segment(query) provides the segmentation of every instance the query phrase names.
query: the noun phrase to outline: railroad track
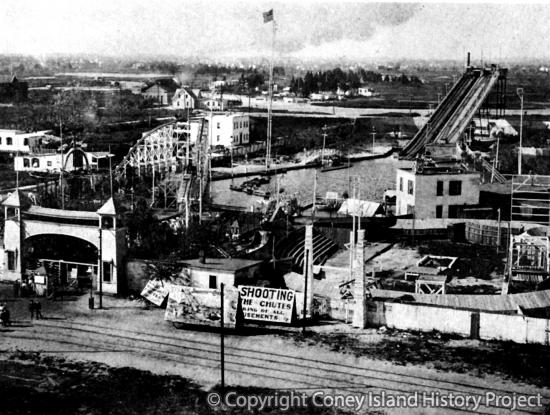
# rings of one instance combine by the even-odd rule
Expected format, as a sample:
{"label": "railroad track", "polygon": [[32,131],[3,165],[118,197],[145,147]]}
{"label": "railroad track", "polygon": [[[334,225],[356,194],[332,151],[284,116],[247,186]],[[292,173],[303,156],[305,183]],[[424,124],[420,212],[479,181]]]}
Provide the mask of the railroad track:
{"label": "railroad track", "polygon": [[[396,395],[430,392],[481,397],[483,403],[488,392],[500,395],[524,394],[529,393],[525,388],[488,387],[472,379],[456,381],[443,374],[435,376],[415,375],[398,370],[380,369],[343,363],[287,354],[281,351],[247,348],[238,346],[240,336],[228,335],[225,351],[225,363],[227,384],[245,383],[251,385],[257,384],[256,379],[266,379],[280,389],[310,391],[321,390],[345,394],[364,394],[368,392],[379,395],[381,391]],[[202,339],[191,339],[188,332],[144,332],[117,327],[109,327],[88,322],[43,320],[34,322],[34,326],[2,333],[5,337],[24,340],[28,342],[39,341],[44,345],[41,353],[69,353],[73,352],[94,354],[121,353],[146,357],[172,363],[177,367],[193,368],[197,370],[211,370],[214,375],[219,368],[219,346],[217,337]],[[490,403],[477,409],[461,408],[446,409],[446,413],[500,414],[509,412],[506,408]],[[543,408],[537,409],[533,408],[514,411],[519,414],[535,414],[544,412]],[[543,403],[546,408],[550,403],[550,395],[543,395]],[[432,413],[441,413],[441,409],[434,408]],[[421,413],[431,413],[424,409]]]}

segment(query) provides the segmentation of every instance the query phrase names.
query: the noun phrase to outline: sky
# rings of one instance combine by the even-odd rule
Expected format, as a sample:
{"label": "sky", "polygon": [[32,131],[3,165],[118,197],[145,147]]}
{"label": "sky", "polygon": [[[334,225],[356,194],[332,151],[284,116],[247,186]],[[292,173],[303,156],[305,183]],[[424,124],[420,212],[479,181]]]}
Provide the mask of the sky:
{"label": "sky", "polygon": [[255,0],[44,0],[0,0],[0,53],[17,53],[38,55],[83,53],[115,56],[160,55],[215,59],[267,56],[271,53],[272,23],[263,24],[262,12],[273,9],[276,23],[275,54],[279,59],[287,57],[310,60],[322,58],[377,59],[463,59],[467,51],[471,51],[473,59],[490,60],[532,58],[550,58],[550,4],[470,3],[374,3],[366,1],[281,0],[277,1]]}

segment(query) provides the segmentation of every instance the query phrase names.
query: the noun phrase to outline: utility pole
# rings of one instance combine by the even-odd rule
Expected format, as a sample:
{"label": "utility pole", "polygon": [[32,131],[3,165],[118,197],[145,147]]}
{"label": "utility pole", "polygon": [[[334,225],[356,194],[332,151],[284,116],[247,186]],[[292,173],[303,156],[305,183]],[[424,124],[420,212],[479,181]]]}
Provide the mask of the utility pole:
{"label": "utility pole", "polygon": [[103,270],[102,249],[102,217],[100,217],[99,239],[99,266],[98,272],[99,270],[99,308],[102,309],[102,302],[103,292],[102,288],[103,282]]}
{"label": "utility pole", "polygon": [[493,163],[493,166],[491,178],[491,183],[493,183],[495,173],[498,168],[499,149],[500,137],[501,136],[497,136],[497,140],[496,153]]}
{"label": "utility pole", "polygon": [[224,285],[223,281],[220,285],[221,294],[220,296],[221,302],[220,313],[221,317],[220,322],[220,358],[221,380],[221,387],[223,392],[225,385],[225,364],[224,341]]}
{"label": "utility pole", "polygon": [[64,159],[63,138],[62,125],[61,118],[59,122],[60,124],[60,129],[61,149],[61,160],[60,177],[61,197],[61,207],[63,211],[64,209],[64,192],[63,179]]}
{"label": "utility pole", "polygon": [[315,169],[314,178],[313,193],[312,208],[312,212],[311,219],[312,225],[314,224],[316,207],[316,197],[317,177],[317,172]]}
{"label": "utility pole", "polygon": [[110,185],[110,197],[113,198],[113,183],[112,164],[111,147],[109,144],[109,155],[108,153],[109,161],[109,167]]}
{"label": "utility pole", "polygon": [[522,175],[522,141],[523,119],[523,108],[524,96],[524,92],[523,88],[518,88],[517,91],[517,95],[519,96],[520,100],[520,134],[519,141],[518,162],[518,175]]}
{"label": "utility pole", "polygon": [[275,41],[276,25],[274,20],[272,20],[272,38],[271,57],[269,67],[269,83],[268,90],[269,94],[268,103],[268,120],[267,131],[266,154],[266,171],[269,169],[271,160],[271,152],[272,130],[272,109],[273,87],[273,74],[274,70],[273,66],[274,54],[274,47]]}
{"label": "utility pole", "polygon": [[372,148],[374,149],[375,144],[375,140],[376,132],[374,125],[373,124],[372,131]]}

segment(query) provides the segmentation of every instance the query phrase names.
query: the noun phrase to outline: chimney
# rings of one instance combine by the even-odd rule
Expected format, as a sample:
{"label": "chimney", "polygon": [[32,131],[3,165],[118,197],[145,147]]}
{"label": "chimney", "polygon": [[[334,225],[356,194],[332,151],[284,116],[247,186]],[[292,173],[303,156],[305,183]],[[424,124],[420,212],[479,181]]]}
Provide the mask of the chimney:
{"label": "chimney", "polygon": [[470,52],[467,52],[467,65],[465,66],[470,67]]}
{"label": "chimney", "polygon": [[206,263],[206,259],[205,252],[204,250],[200,250],[199,253],[199,263],[204,264]]}

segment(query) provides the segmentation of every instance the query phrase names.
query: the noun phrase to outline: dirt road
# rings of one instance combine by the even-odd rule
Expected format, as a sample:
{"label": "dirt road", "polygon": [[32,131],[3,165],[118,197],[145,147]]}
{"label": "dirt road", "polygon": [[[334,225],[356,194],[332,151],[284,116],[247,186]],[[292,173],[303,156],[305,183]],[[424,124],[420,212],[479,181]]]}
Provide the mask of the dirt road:
{"label": "dirt road", "polygon": [[[505,396],[541,394],[544,407],[550,404],[550,389],[515,383],[490,375],[480,378],[468,374],[446,373],[419,366],[401,366],[391,363],[331,351],[316,345],[299,345],[288,338],[270,333],[252,332],[247,335],[228,334],[225,342],[226,384],[301,391],[364,396],[380,396],[382,392],[392,395],[411,396],[416,393],[434,393],[443,396],[470,396],[480,400],[480,406],[475,408],[471,405],[453,409],[443,407],[421,408],[384,408],[383,413],[439,414],[444,413],[473,413],[486,414],[509,413],[505,402],[496,402],[494,397]],[[108,299],[105,310],[73,312],[69,315],[65,310],[49,311],[49,319],[34,321],[19,319],[13,327],[1,330],[0,349],[5,352],[20,349],[84,360],[96,361],[119,367],[129,366],[154,372],[174,374],[189,378],[208,387],[219,382],[220,374],[219,334],[206,331],[177,330],[162,320],[162,310],[149,310],[116,300]],[[543,407],[518,409],[515,413],[544,413]],[[69,304],[73,311],[79,308],[78,304]]]}

